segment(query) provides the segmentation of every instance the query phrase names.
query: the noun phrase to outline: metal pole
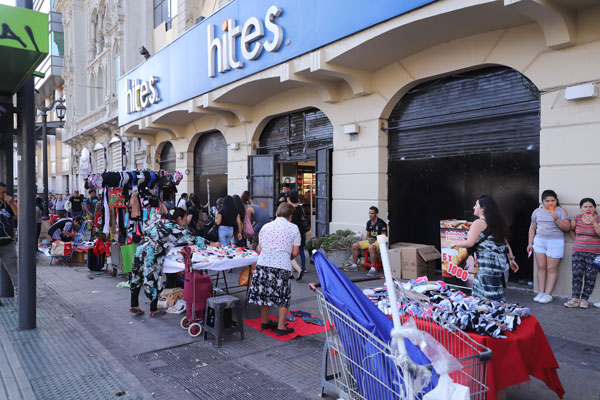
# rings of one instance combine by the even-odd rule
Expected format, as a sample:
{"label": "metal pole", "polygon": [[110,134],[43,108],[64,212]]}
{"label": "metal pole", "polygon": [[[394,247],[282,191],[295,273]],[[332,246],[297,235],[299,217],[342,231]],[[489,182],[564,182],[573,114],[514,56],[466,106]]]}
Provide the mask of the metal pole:
{"label": "metal pole", "polygon": [[48,211],[48,161],[47,138],[47,114],[45,108],[41,115],[42,117],[42,151],[43,165],[42,169],[43,175],[43,218],[45,220],[49,218]]}
{"label": "metal pole", "polygon": [[[35,202],[36,194],[35,157],[36,149],[35,126],[34,79],[31,75],[19,91],[17,100],[19,113],[18,124],[18,174],[19,178],[18,189],[19,198],[18,205],[18,230],[19,234],[18,249],[19,256],[18,265],[19,280],[18,301],[18,330],[25,330],[36,329],[36,231]],[[33,10],[33,0],[17,0],[17,6]]]}
{"label": "metal pole", "polygon": [[[13,197],[14,191],[13,154],[13,132],[3,134],[4,139],[0,145],[0,181],[4,182],[7,186],[7,194]],[[5,269],[0,267],[0,297],[14,297],[14,292],[10,277]]]}

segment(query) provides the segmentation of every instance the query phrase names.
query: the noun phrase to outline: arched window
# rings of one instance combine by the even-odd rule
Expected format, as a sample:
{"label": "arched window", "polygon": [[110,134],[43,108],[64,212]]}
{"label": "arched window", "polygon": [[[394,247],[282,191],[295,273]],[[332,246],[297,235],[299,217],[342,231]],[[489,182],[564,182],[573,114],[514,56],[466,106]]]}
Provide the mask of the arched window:
{"label": "arched window", "polygon": [[88,89],[89,109],[89,111],[94,111],[96,108],[96,97],[97,97],[95,92],[97,84],[96,85],[96,80],[93,74],[92,74],[90,78],[90,81]]}
{"label": "arched window", "polygon": [[104,80],[104,76],[102,68],[99,68],[97,78],[97,88],[93,90],[95,90],[97,94],[98,103],[98,107],[102,106],[102,105],[104,101],[104,87],[105,89]]}

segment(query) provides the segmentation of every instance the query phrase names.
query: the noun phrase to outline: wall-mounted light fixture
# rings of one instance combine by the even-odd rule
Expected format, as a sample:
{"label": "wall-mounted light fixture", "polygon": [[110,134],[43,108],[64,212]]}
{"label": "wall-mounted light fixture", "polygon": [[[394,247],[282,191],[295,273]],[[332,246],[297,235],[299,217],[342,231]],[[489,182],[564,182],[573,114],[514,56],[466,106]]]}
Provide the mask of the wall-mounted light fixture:
{"label": "wall-mounted light fixture", "polygon": [[182,159],[184,158],[184,154],[183,152],[179,152],[178,154],[177,152],[177,159]]}
{"label": "wall-mounted light fixture", "polygon": [[597,96],[596,92],[596,88],[594,83],[588,83],[579,85],[567,87],[565,90],[565,100],[572,100],[588,98],[595,97]]}
{"label": "wall-mounted light fixture", "polygon": [[238,142],[232,142],[234,143],[230,143],[229,146],[231,150],[239,150],[240,146]]}
{"label": "wall-mounted light fixture", "polygon": [[359,133],[360,131],[360,126],[357,124],[348,124],[343,126],[343,130],[344,134],[353,135],[355,135]]}

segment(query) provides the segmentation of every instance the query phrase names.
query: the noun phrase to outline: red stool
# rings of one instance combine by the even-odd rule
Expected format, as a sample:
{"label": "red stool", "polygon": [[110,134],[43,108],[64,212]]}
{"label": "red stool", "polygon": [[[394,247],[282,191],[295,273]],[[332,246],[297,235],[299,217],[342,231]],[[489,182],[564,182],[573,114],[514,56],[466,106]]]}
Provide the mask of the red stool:
{"label": "red stool", "polygon": [[[368,248],[364,250],[364,264],[363,270],[365,270],[367,266],[368,267],[372,267],[372,263],[369,256],[369,248]],[[379,271],[383,269],[383,264],[382,266],[381,258],[379,258],[376,263],[375,267],[376,271]]]}

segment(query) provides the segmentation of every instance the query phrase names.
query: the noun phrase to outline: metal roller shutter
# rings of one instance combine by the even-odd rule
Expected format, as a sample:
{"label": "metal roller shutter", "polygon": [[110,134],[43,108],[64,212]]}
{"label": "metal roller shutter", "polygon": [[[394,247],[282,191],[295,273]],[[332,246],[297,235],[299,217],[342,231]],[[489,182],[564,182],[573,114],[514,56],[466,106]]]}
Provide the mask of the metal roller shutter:
{"label": "metal roller shutter", "polygon": [[321,111],[317,109],[310,109],[308,110],[292,113],[272,119],[263,130],[259,142],[258,154],[271,154],[277,156],[279,161],[290,161],[312,159],[316,159],[316,149],[326,147],[332,148],[333,127],[326,115]]}
{"label": "metal roller shutter", "polygon": [[105,166],[104,149],[99,149],[101,150],[95,150],[94,153],[94,171],[97,173],[103,173],[105,170]]}
{"label": "metal roller shutter", "polygon": [[533,84],[517,71],[502,67],[493,67],[460,74],[421,84],[406,94],[392,112],[389,119],[389,141],[390,161],[425,159],[475,154],[539,150],[539,132],[540,128],[539,107],[539,93]]}
{"label": "metal roller shutter", "polygon": [[202,135],[195,147],[194,154],[194,167],[199,173],[206,174],[227,174],[227,162],[228,158],[227,149],[227,144],[223,135],[219,132],[213,132]]}
{"label": "metal roller shutter", "polygon": [[161,152],[160,163],[160,169],[168,171],[173,174],[176,172],[176,152],[174,147],[171,143],[167,142],[164,146]]}
{"label": "metal roller shutter", "polygon": [[212,204],[216,204],[216,199],[224,197],[227,193],[228,148],[224,137],[219,131],[202,134],[196,145],[194,151],[194,193],[200,196],[200,201],[204,204],[209,200],[208,195],[210,191],[210,200]]}
{"label": "metal roller shutter", "polygon": [[114,171],[121,171],[122,169],[122,147],[120,141],[119,143],[115,143],[111,144],[110,149],[111,159],[112,165],[111,170]]}

